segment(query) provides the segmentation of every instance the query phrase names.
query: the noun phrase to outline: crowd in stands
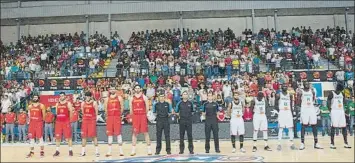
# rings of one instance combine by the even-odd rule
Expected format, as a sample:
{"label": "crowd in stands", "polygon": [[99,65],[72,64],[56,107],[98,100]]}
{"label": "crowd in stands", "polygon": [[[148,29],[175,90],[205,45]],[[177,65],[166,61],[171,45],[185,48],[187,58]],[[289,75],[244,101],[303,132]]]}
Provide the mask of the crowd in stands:
{"label": "crowd in stands", "polygon": [[[224,30],[220,29],[216,31],[210,30],[171,29],[163,31],[154,30],[133,32],[130,38],[125,43],[116,32],[112,35],[110,39],[97,32],[87,38],[84,32],[71,34],[57,34],[33,36],[22,36],[18,42],[7,45],[1,44],[1,73],[2,85],[0,90],[1,100],[1,113],[7,113],[11,107],[17,112],[22,108],[26,110],[27,97],[36,90],[33,81],[37,78],[42,78],[54,76],[71,76],[86,75],[94,78],[107,67],[107,60],[118,59],[116,78],[104,79],[93,85],[88,84],[81,92],[77,91],[74,95],[74,101],[81,98],[84,91],[91,91],[99,104],[99,109],[103,111],[103,100],[108,94],[108,86],[115,84],[120,95],[124,96],[126,111],[129,107],[129,99],[135,84],[141,85],[152,105],[157,89],[164,89],[169,100],[175,105],[181,98],[181,93],[187,91],[190,99],[198,106],[207,100],[207,91],[215,92],[217,102],[226,109],[226,104],[232,101],[232,92],[239,92],[241,100],[245,104],[246,110],[250,109],[250,103],[259,91],[263,92],[268,101],[269,106],[273,107],[275,103],[275,96],[280,90],[282,84],[288,84],[290,93],[294,95],[301,86],[300,79],[296,79],[292,71],[283,71],[293,69],[307,69],[325,67],[319,61],[323,58],[333,62],[341,68],[343,72],[336,74],[338,79],[345,82],[349,88],[353,88],[353,82],[349,84],[348,81],[354,81],[354,74],[353,70],[355,63],[354,54],[355,36],[352,32],[346,33],[344,29],[338,27],[334,28],[318,29],[313,32],[311,28],[302,26],[293,28],[289,31],[284,30],[277,33],[274,29],[262,29],[254,35],[250,29],[243,31],[241,36],[230,29]],[[266,65],[266,72],[263,72],[261,65]],[[250,120],[250,116],[245,119]]]}

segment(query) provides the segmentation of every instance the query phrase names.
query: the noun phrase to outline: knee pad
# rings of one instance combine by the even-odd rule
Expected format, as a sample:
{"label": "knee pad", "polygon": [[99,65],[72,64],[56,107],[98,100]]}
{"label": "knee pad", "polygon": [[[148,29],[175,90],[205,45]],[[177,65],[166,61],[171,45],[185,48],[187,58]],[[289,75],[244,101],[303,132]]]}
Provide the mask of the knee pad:
{"label": "knee pad", "polygon": [[117,139],[118,144],[122,144],[123,143],[122,136],[123,135],[119,135],[118,134]]}
{"label": "knee pad", "polygon": [[112,136],[108,136],[108,144],[112,144],[113,142],[113,137]]}

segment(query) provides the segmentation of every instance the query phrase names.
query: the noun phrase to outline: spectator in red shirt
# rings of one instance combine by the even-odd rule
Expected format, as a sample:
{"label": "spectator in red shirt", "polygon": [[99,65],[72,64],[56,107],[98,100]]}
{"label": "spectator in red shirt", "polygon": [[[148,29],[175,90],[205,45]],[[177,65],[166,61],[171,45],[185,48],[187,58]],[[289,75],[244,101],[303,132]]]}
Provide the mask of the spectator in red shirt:
{"label": "spectator in red shirt", "polygon": [[12,143],[14,143],[14,124],[16,120],[16,114],[11,110],[13,109],[9,108],[9,112],[5,115],[6,129],[6,133],[5,142],[8,143],[9,143],[9,140],[8,139],[11,134],[11,136],[12,140],[11,138]]}
{"label": "spectator in red shirt", "polygon": [[19,141],[23,143],[24,142],[27,140],[26,135],[27,134],[26,131],[27,116],[26,112],[22,109],[20,109],[20,113],[17,115],[18,125],[19,137]]}
{"label": "spectator in red shirt", "polygon": [[218,91],[222,91],[221,90],[222,85],[219,83],[220,82],[216,80],[216,82],[215,80],[212,84],[212,88],[214,92]]}
{"label": "spectator in red shirt", "polygon": [[190,84],[192,88],[193,89],[197,89],[198,87],[198,80],[194,77],[192,77],[190,83]]}
{"label": "spectator in red shirt", "polygon": [[46,111],[45,120],[44,118],[45,126],[45,133],[44,138],[45,136],[45,142],[47,142],[48,138],[48,134],[50,137],[50,141],[54,142],[53,137],[53,129],[54,115],[51,111],[49,107]]}

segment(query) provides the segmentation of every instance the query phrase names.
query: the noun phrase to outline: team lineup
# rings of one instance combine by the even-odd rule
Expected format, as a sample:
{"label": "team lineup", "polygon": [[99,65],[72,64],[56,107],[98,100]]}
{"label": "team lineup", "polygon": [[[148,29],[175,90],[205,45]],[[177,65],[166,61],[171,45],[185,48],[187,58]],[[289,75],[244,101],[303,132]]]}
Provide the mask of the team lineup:
{"label": "team lineup", "polygon": [[[137,135],[144,134],[145,140],[147,147],[147,155],[153,155],[150,138],[148,132],[148,123],[149,113],[152,112],[156,118],[156,135],[157,139],[155,155],[160,155],[162,147],[162,133],[164,132],[166,148],[166,154],[170,155],[172,153],[171,148],[169,116],[174,115],[179,118],[179,129],[180,135],[179,150],[179,154],[184,154],[185,149],[184,136],[187,134],[189,154],[194,154],[194,149],[192,133],[192,114],[195,110],[193,102],[189,101],[187,92],[182,92],[182,98],[173,108],[171,101],[167,100],[165,90],[157,90],[157,100],[150,109],[149,99],[144,95],[141,86],[137,85],[134,88],[134,94],[129,103],[130,115],[132,119],[132,148],[129,156],[136,156]],[[86,92],[84,101],[77,107],[68,100],[64,92],[61,92],[59,100],[56,105],[55,133],[56,147],[54,157],[60,156],[60,146],[61,138],[64,137],[68,143],[69,151],[69,156],[73,156],[72,125],[71,119],[78,116],[79,110],[82,114],[81,134],[82,140],[82,148],[80,156],[87,156],[86,149],[87,139],[91,138],[95,147],[95,156],[100,157],[96,127],[96,122],[98,115],[98,105],[91,92]],[[298,149],[294,143],[294,124],[293,120],[296,115],[293,104],[294,97],[287,92],[287,85],[282,85],[281,93],[277,94],[275,104],[278,115],[278,144],[276,150],[281,151],[282,145],[283,130],[288,128],[289,144],[291,150],[305,150],[305,129],[310,126],[314,137],[314,149],[324,149],[318,142],[317,133],[317,112],[314,105],[315,95],[308,82],[304,82],[304,88],[295,96],[300,100],[301,106],[300,118],[301,126],[301,144]],[[114,136],[116,137],[119,151],[118,156],[126,156],[123,150],[122,129],[122,115],[124,107],[123,99],[118,95],[115,87],[111,86],[109,90],[110,94],[105,100],[104,105],[104,109],[107,117],[106,130],[108,149],[105,156],[110,157],[116,155],[112,152]],[[45,157],[44,148],[43,131],[46,127],[46,109],[44,105],[39,102],[39,95],[33,95],[31,103],[28,108],[29,123],[28,136],[30,140],[30,151],[26,158],[34,157],[35,140],[37,140],[40,146],[40,156]],[[344,143],[344,148],[351,148],[348,143],[344,105],[343,85],[338,84],[335,91],[330,94],[327,99],[327,105],[331,116],[330,143],[330,149],[336,149],[334,138],[336,128],[342,129]],[[210,153],[210,136],[212,131],[214,142],[215,153],[221,153],[218,134],[219,130],[218,123],[218,115],[222,108],[215,100],[215,96],[213,92],[207,92],[207,100],[202,105],[200,109],[205,120],[205,153]],[[245,153],[244,142],[245,126],[243,116],[245,105],[240,99],[239,95],[236,91],[233,95],[233,100],[227,105],[227,114],[230,118],[231,150],[233,154],[237,151],[236,140],[239,135],[239,148],[240,152]],[[266,114],[267,103],[263,93],[259,92],[257,96],[252,100],[251,105],[254,113],[253,117],[253,144],[252,153],[258,150],[257,146],[258,132],[262,132],[264,144],[264,151],[270,151],[274,150],[268,144],[268,120]]]}

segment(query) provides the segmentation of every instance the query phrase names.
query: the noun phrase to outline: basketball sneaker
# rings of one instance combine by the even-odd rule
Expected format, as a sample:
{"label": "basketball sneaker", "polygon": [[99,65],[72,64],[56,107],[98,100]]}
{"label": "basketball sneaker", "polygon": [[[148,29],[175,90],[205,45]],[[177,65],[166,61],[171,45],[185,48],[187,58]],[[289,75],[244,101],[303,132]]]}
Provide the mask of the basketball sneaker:
{"label": "basketball sneaker", "polygon": [[293,144],[290,146],[291,150],[296,150],[296,148],[294,144]]}
{"label": "basketball sneaker", "polygon": [[272,151],[272,150],[269,146],[265,146],[264,149],[264,150],[268,151]]}
{"label": "basketball sneaker", "polygon": [[346,145],[345,143],[344,148],[346,148],[350,149],[352,147],[347,144]]}
{"label": "basketball sneaker", "polygon": [[71,150],[69,150],[69,156],[73,156],[73,151]]}
{"label": "basketball sneaker", "polygon": [[335,145],[333,144],[331,144],[330,147],[332,149],[336,149]]}
{"label": "basketball sneaker", "polygon": [[246,151],[243,147],[242,149],[241,147],[240,152],[245,153],[246,153]]}
{"label": "basketball sneaker", "polygon": [[53,156],[54,157],[56,157],[60,155],[60,152],[58,151],[57,150]]}
{"label": "basketball sneaker", "polygon": [[83,154],[82,152],[80,156],[82,157],[86,156],[86,155],[85,151]]}
{"label": "basketball sneaker", "polygon": [[280,151],[282,150],[282,146],[280,144],[277,146],[277,150]]}
{"label": "basketball sneaker", "polygon": [[124,156],[124,154],[122,148],[119,148],[119,152],[120,156]]}
{"label": "basketball sneaker", "polygon": [[97,157],[101,156],[100,155],[98,152],[94,155]]}
{"label": "basketball sneaker", "polygon": [[318,142],[317,144],[315,144],[314,148],[317,149],[323,149],[319,144]]}
{"label": "basketball sneaker", "polygon": [[135,156],[136,154],[135,149],[132,149],[130,156]]}
{"label": "basketball sneaker", "polygon": [[41,158],[44,157],[44,151],[40,151],[40,156]]}
{"label": "basketball sneaker", "polygon": [[253,146],[253,148],[252,152],[256,152],[257,151],[257,147],[255,146]]}
{"label": "basketball sneaker", "polygon": [[147,152],[149,156],[152,155],[152,151],[150,147],[148,147]]}
{"label": "basketball sneaker", "polygon": [[27,158],[29,158],[33,157],[34,153],[34,152],[31,151],[26,157]]}
{"label": "basketball sneaker", "polygon": [[299,150],[304,150],[305,148],[305,147],[304,143],[301,143]]}
{"label": "basketball sneaker", "polygon": [[108,153],[104,156],[107,157],[111,157],[112,156],[111,153]]}
{"label": "basketball sneaker", "polygon": [[236,148],[233,148],[232,151],[232,153],[235,153],[236,152]]}

